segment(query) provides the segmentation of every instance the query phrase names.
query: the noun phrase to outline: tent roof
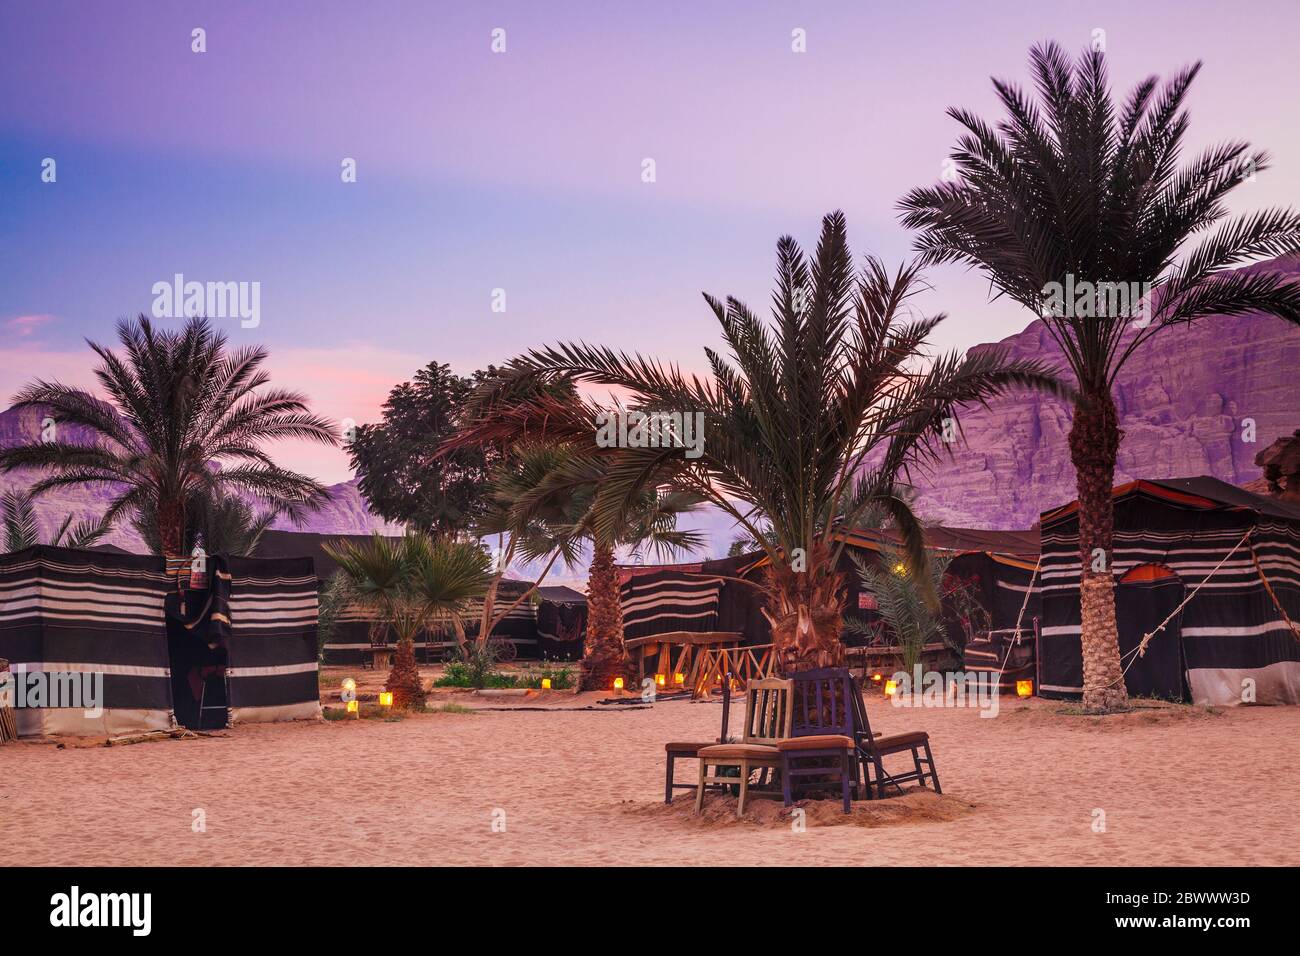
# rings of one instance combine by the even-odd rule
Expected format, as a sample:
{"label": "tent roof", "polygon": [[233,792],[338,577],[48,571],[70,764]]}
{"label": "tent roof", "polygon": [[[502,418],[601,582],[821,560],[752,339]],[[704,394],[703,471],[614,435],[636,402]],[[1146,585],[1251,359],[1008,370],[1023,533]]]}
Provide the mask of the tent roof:
{"label": "tent roof", "polygon": [[586,603],[587,599],[583,593],[567,586],[558,585],[554,586],[538,586],[537,593],[541,600],[556,603]]}
{"label": "tent roof", "polygon": [[[1276,498],[1256,494],[1209,476],[1151,480],[1139,480],[1116,486],[1111,493],[1115,501],[1139,493],[1195,510],[1225,509],[1246,511],[1290,521],[1300,522],[1300,507]],[[1075,513],[1078,508],[1078,500],[1042,514],[1042,525],[1059,521]]]}
{"label": "tent roof", "polygon": [[[1007,531],[959,528],[935,525],[923,529],[926,548],[961,553],[981,552],[994,556],[1002,556],[1032,563],[1037,560],[1041,549],[1040,533],[1038,529],[1015,530]],[[900,541],[899,535],[891,530],[860,529],[847,533],[848,542],[857,546],[878,550],[882,545],[897,546]]]}

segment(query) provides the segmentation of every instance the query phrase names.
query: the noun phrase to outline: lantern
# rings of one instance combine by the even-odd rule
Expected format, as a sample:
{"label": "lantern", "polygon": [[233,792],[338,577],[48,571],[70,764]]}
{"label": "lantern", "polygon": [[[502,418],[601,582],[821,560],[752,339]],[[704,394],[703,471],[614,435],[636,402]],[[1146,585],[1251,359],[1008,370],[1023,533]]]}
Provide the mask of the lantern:
{"label": "lantern", "polygon": [[378,696],[381,707],[389,708],[393,706],[393,693],[390,691],[381,691]]}
{"label": "lantern", "polygon": [[684,684],[685,680],[685,674],[677,671],[674,675],[674,684]]}
{"label": "lantern", "polygon": [[872,682],[879,683],[883,680],[883,675],[877,672],[872,674],[871,678]]}
{"label": "lantern", "polygon": [[355,716],[359,716],[359,701],[353,699],[346,702],[346,712]]}
{"label": "lantern", "polygon": [[541,679],[541,689],[550,690],[552,685],[550,678],[546,677]]}
{"label": "lantern", "polygon": [[893,696],[897,690],[897,682],[891,678],[890,680],[885,681],[884,692],[886,696]]}
{"label": "lantern", "polygon": [[657,686],[662,687],[666,686],[667,680],[666,675],[658,672],[655,676],[655,681]]}
{"label": "lantern", "polygon": [[1016,680],[1016,693],[1019,698],[1027,698],[1033,695],[1033,680]]}
{"label": "lantern", "polygon": [[621,677],[615,677],[613,684],[613,689],[617,691],[623,690],[624,686],[624,679]]}

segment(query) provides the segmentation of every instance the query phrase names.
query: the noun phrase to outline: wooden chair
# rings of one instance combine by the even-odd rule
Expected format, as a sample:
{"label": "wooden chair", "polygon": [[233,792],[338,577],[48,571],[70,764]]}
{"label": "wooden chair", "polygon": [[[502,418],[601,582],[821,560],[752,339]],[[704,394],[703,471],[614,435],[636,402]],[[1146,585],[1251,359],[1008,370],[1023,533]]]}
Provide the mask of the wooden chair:
{"label": "wooden chair", "polygon": [[[754,770],[779,770],[782,759],[776,745],[790,734],[792,715],[790,705],[791,681],[768,678],[751,682],[746,690],[744,730],[741,743],[723,743],[699,749],[699,781],[696,798],[696,814],[702,813],[705,791],[708,786],[739,786],[737,817],[742,816],[749,791],[749,778]],[[709,767],[734,767],[739,767],[739,778],[709,773]]]}
{"label": "wooden chair", "polygon": [[[871,731],[860,688],[854,678],[852,699],[855,709],[855,737],[867,787],[867,795],[879,797],[885,797],[885,787],[890,784],[901,793],[901,783],[915,780],[924,788],[928,777],[936,794],[942,791],[930,747],[927,731],[917,731],[885,736],[874,735]],[[913,761],[913,769],[904,772],[891,774],[886,772],[883,765],[883,757],[910,751]]]}
{"label": "wooden chair", "polygon": [[824,668],[790,674],[792,688],[791,705],[792,719],[790,736],[776,745],[781,757],[781,778],[785,805],[790,806],[802,780],[839,788],[845,814],[851,811],[851,799],[860,787],[856,731],[857,725],[852,699],[858,691],[847,668]]}
{"label": "wooden chair", "polygon": [[674,773],[676,759],[698,759],[699,751],[707,747],[728,742],[728,734],[730,714],[730,685],[729,680],[723,684],[722,714],[720,733],[716,740],[708,742],[690,741],[674,741],[665,744],[666,762],[665,785],[665,804],[671,804],[674,789],[683,789],[696,790],[697,782],[685,783],[676,783]]}

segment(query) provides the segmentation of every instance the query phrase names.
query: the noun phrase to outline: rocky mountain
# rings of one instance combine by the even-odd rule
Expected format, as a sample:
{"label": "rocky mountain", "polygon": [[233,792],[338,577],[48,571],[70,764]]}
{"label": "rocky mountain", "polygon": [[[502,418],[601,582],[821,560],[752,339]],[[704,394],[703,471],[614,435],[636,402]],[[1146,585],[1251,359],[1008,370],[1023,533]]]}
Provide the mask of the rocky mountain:
{"label": "rocky mountain", "polygon": [[[401,534],[401,529],[371,512],[354,479],[328,487],[329,496],[325,503],[299,527],[283,517],[272,526],[283,530],[303,530],[321,533],[366,534],[376,530],[392,534]],[[101,486],[78,486],[54,490],[41,497],[36,508],[43,536],[49,538],[68,513],[74,514],[74,521],[85,517],[92,518],[102,514],[112,496],[111,489]],[[43,415],[35,409],[11,409],[0,413],[0,447],[31,443],[40,440]],[[137,534],[128,522],[116,527],[103,542],[134,552],[145,550]],[[23,469],[9,474],[0,474],[0,492],[13,488],[27,488],[35,479],[36,475]],[[59,426],[70,430],[60,436],[74,442],[87,442],[89,436],[74,426]]]}
{"label": "rocky mountain", "polygon": [[[1300,327],[1269,316],[1210,317],[1192,325],[1164,330],[1145,343],[1126,363],[1114,389],[1124,435],[1117,460],[1116,481],[1209,475],[1240,486],[1261,477],[1261,469],[1254,464],[1255,455],[1280,436],[1290,434],[1300,423]],[[953,525],[1002,529],[1029,527],[1043,511],[1075,499],[1075,477],[1066,442],[1072,415],[1068,405],[1040,393],[1024,393],[996,401],[989,409],[968,409],[959,415],[966,441],[955,444],[952,459],[915,478],[918,510],[926,519]],[[1062,353],[1041,321],[1035,321],[1020,333],[979,349],[1002,348],[1015,358],[1035,358],[1062,365]],[[1282,271],[1300,279],[1300,257],[1249,267]]]}

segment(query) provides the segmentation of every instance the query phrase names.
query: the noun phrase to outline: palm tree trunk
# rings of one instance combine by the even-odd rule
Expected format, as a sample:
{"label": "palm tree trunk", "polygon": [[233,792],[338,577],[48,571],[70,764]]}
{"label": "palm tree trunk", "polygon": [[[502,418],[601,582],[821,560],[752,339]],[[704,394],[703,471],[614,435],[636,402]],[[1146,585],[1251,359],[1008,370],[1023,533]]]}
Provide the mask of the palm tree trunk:
{"label": "palm tree trunk", "polygon": [[176,558],[183,555],[184,547],[184,509],[181,500],[160,499],[157,504],[157,526],[161,550],[164,558]]}
{"label": "palm tree trunk", "polygon": [[632,665],[624,643],[622,614],[618,573],[614,563],[614,548],[597,542],[593,547],[593,559],[589,570],[588,591],[588,613],[584,653],[580,668],[579,685],[580,690],[609,690],[615,678],[621,676],[626,679],[632,676]]}
{"label": "palm tree trunk", "polygon": [[392,666],[384,688],[393,693],[393,708],[399,710],[406,710],[422,704],[424,700],[423,688],[414,651],[413,639],[409,636],[399,637]]}
{"label": "palm tree trunk", "polygon": [[784,564],[773,564],[767,571],[765,616],[771,624],[775,672],[784,675],[811,668],[842,666],[845,659],[845,648],[841,635],[845,596],[842,577],[832,563],[832,553],[825,546],[817,545],[808,556],[805,570],[796,571]]}
{"label": "palm tree trunk", "polygon": [[1079,552],[1081,563],[1081,643],[1085,709],[1106,711],[1123,705],[1127,700],[1120,657],[1116,620],[1113,569],[1114,508],[1112,494],[1117,451],[1121,436],[1115,404],[1108,389],[1085,390],[1076,403],[1069,438],[1071,457],[1076,470],[1079,505]]}

